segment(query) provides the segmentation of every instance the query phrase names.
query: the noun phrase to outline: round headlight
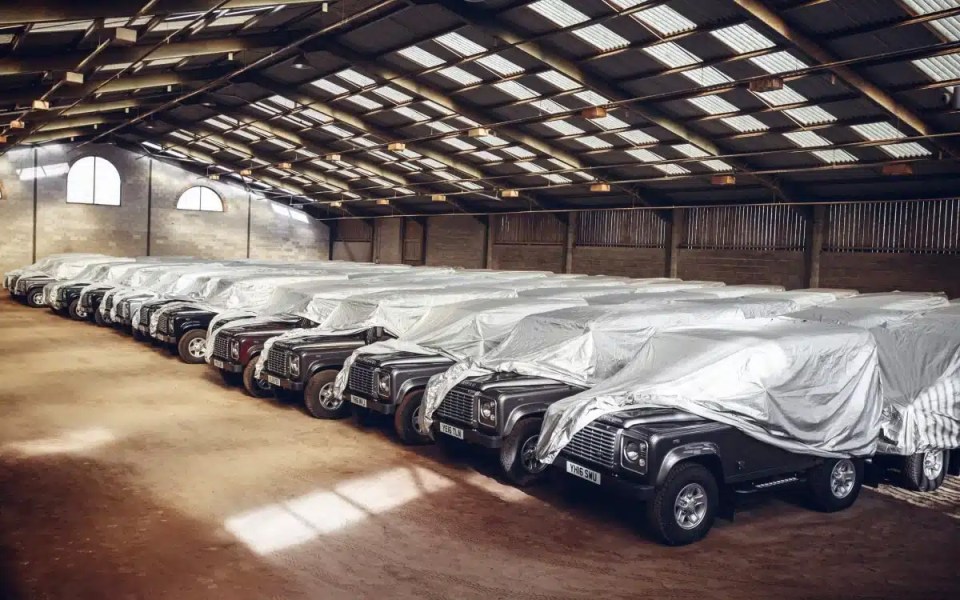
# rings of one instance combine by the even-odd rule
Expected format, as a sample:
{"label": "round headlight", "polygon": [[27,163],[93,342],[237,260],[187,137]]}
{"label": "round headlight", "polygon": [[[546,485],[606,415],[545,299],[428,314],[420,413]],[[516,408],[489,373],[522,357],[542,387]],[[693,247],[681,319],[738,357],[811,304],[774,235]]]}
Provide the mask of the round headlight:
{"label": "round headlight", "polygon": [[640,449],[638,444],[634,442],[628,442],[624,447],[624,455],[627,460],[631,462],[636,462],[640,455]]}
{"label": "round headlight", "polygon": [[379,393],[383,395],[388,395],[390,391],[390,378],[389,374],[383,373],[379,373],[377,380],[377,385]]}
{"label": "round headlight", "polygon": [[493,423],[496,422],[496,411],[495,402],[491,400],[482,400],[479,405],[479,415],[482,420]]}
{"label": "round headlight", "polygon": [[230,344],[230,354],[233,359],[238,359],[240,352],[240,344],[238,340],[233,340]]}
{"label": "round headlight", "polygon": [[300,360],[299,355],[293,354],[288,356],[288,364],[290,373],[295,376],[299,375],[300,367]]}

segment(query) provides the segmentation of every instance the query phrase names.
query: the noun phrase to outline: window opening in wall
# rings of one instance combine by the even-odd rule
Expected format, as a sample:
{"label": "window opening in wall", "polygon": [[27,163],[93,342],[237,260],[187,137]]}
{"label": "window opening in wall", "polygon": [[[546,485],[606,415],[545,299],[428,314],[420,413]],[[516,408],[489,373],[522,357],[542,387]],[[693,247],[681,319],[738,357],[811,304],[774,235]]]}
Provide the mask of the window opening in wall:
{"label": "window opening in wall", "polygon": [[219,195],[213,189],[203,186],[196,186],[190,188],[183,193],[178,200],[176,208],[180,210],[204,211],[209,212],[223,212],[223,204]]}
{"label": "window opening in wall", "polygon": [[70,167],[67,177],[67,203],[115,206],[120,206],[120,176],[114,165],[107,160],[100,157],[88,156],[78,160]]}

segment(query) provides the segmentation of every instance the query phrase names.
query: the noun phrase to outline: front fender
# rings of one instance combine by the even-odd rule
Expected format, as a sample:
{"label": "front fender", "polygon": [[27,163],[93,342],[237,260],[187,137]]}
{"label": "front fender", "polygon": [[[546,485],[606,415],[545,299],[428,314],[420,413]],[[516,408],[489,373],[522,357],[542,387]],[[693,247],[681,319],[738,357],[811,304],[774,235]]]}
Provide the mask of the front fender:
{"label": "front fender", "polygon": [[720,455],[718,446],[712,442],[692,442],[672,448],[664,457],[660,464],[655,481],[655,486],[661,486],[664,482],[671,469],[677,464],[685,460],[696,457],[705,456],[715,456],[719,459]]}
{"label": "front fender", "polygon": [[519,421],[528,417],[541,417],[550,405],[546,403],[532,403],[522,405],[515,408],[506,419],[504,424],[502,436],[507,437]]}

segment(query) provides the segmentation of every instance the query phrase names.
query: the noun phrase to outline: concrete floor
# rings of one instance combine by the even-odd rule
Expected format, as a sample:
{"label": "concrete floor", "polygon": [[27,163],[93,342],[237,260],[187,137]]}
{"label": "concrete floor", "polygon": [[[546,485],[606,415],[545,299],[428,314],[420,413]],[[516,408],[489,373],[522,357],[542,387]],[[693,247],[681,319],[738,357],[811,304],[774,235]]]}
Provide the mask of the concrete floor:
{"label": "concrete floor", "polygon": [[4,292],[0,314],[0,598],[176,598],[502,598],[776,597],[781,598],[960,598],[960,487],[956,479],[935,495],[919,496],[888,488],[865,492],[850,511],[829,515],[812,512],[790,495],[750,497],[733,523],[723,521],[698,545],[673,550],[654,544],[637,525],[641,511],[614,500],[577,505],[548,488],[525,492],[497,483],[489,463],[457,464],[444,460],[434,448],[406,449],[393,442],[386,427],[361,431],[350,422],[313,421],[293,406],[253,399],[227,386],[207,367],[185,365],[165,353],[112,330],[72,321],[12,303]]}

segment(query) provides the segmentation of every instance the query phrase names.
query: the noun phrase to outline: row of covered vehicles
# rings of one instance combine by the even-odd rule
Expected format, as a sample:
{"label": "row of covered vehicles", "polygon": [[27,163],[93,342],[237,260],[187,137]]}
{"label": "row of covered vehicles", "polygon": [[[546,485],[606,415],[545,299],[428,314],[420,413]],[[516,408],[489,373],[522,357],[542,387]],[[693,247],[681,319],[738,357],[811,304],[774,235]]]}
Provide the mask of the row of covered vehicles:
{"label": "row of covered vehicles", "polygon": [[503,478],[519,486],[533,485],[551,473],[579,492],[608,489],[645,503],[651,531],[666,544],[687,544],[705,536],[717,516],[731,516],[738,494],[791,485],[805,485],[815,508],[832,512],[852,505],[863,484],[891,480],[912,490],[933,491],[960,466],[960,305],[937,293],[858,294],[852,290],[784,290],[778,286],[507,271],[473,270],[334,262],[206,261],[183,257],[119,258],[94,255],[58,255],[6,275],[4,285],[26,303],[131,332],[136,338],[170,347],[184,362],[208,365],[255,398],[273,395],[299,402],[316,418],[337,419],[352,415],[360,427],[380,417],[390,419],[401,443],[438,443],[453,455],[488,451],[498,456]]}

